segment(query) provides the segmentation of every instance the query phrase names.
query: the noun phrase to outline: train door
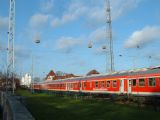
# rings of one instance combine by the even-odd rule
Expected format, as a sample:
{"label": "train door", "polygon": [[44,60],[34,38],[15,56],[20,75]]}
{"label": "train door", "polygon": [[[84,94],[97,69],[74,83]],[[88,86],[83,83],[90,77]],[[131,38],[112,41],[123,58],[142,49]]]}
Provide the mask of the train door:
{"label": "train door", "polygon": [[120,93],[124,93],[124,79],[121,79],[120,82]]}
{"label": "train door", "polygon": [[79,81],[79,89],[81,93],[82,90],[82,81]]}
{"label": "train door", "polygon": [[128,94],[131,94],[132,90],[132,88],[131,90],[132,82],[130,78],[128,81]]}
{"label": "train door", "polygon": [[70,88],[70,83],[67,83],[67,89],[69,92]]}
{"label": "train door", "polygon": [[68,90],[67,86],[68,87],[66,82],[65,84],[65,90]]}

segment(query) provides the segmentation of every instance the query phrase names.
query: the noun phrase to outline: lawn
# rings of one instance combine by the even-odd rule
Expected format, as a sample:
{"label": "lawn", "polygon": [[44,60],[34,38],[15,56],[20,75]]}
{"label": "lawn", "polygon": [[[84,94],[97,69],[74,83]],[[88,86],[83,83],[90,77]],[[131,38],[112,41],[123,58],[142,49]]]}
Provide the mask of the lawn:
{"label": "lawn", "polygon": [[103,100],[88,100],[74,99],[70,97],[59,97],[51,95],[45,94],[32,94],[29,92],[25,90],[18,90],[17,93],[18,94],[25,97],[26,106],[31,113],[36,119],[37,120],[145,120],[159,120],[160,118],[160,112],[155,112],[153,108],[151,107],[146,107],[140,108],[136,106],[132,105],[129,105],[119,104]]}

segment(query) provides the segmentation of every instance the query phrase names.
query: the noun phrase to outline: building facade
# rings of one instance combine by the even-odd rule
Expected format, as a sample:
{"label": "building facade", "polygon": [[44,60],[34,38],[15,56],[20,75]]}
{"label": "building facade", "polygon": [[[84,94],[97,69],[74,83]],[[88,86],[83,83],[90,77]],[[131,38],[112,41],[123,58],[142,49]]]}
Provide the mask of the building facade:
{"label": "building facade", "polygon": [[32,80],[31,79],[31,75],[27,74],[25,74],[21,79],[20,84],[21,86],[30,87]]}

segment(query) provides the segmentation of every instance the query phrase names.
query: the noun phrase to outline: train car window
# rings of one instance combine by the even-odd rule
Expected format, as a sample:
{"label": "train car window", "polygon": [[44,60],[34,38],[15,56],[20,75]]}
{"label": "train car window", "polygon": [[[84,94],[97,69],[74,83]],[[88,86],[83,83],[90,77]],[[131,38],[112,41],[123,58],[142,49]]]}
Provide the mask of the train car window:
{"label": "train car window", "polygon": [[104,81],[101,81],[101,86],[103,89],[104,85]]}
{"label": "train car window", "polygon": [[145,79],[141,79],[143,78],[139,79],[139,86],[145,86]]}
{"label": "train car window", "polygon": [[149,86],[156,86],[156,79],[154,78],[149,78],[148,80]]}
{"label": "train car window", "polygon": [[95,84],[95,88],[98,88],[98,81],[96,81]]}
{"label": "train car window", "polygon": [[110,81],[107,81],[107,87],[110,87]]}
{"label": "train car window", "polygon": [[86,88],[86,82],[84,82],[83,87]]}
{"label": "train car window", "polygon": [[77,88],[78,88],[78,84],[76,83],[74,83],[74,87]]}
{"label": "train car window", "polygon": [[117,87],[117,81],[115,80],[113,81],[112,82],[113,87]]}
{"label": "train car window", "polygon": [[136,86],[136,79],[132,79],[132,86]]}

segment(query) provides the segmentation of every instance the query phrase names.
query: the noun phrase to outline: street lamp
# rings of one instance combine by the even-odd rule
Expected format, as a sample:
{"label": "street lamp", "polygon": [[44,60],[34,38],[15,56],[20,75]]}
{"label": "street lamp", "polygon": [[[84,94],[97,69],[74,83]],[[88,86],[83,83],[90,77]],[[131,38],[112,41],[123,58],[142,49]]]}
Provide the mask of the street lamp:
{"label": "street lamp", "polygon": [[88,45],[88,48],[92,48],[92,44],[91,41]]}
{"label": "street lamp", "polygon": [[35,43],[40,43],[40,40],[38,38],[36,41],[35,39]]}
{"label": "street lamp", "polygon": [[[33,53],[32,55],[32,88],[31,86],[32,90],[32,93],[34,93],[34,62]],[[34,42],[37,44],[41,43],[40,42],[39,38],[38,40],[37,38]]]}

